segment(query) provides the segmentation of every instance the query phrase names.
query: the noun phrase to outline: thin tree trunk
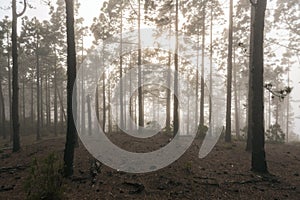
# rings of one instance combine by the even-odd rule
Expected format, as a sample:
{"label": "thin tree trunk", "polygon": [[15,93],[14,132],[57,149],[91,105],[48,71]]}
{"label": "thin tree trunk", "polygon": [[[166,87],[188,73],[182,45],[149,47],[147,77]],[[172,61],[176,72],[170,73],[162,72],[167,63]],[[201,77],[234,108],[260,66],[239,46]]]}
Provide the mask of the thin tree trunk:
{"label": "thin tree trunk", "polygon": [[84,71],[82,71],[81,84],[81,126],[80,126],[82,134],[83,132],[84,134],[86,130],[85,126],[86,128],[85,121],[86,123],[85,115],[86,117],[85,108],[85,93],[84,86],[85,88],[84,77]]}
{"label": "thin tree trunk", "polygon": [[205,13],[206,7],[206,2],[203,2],[203,6],[202,25],[202,53],[201,70],[201,75],[200,80],[201,84],[200,86],[201,90],[200,99],[200,136],[203,137],[205,133],[203,132],[204,130],[204,97],[205,93],[204,88],[205,88],[204,77],[204,71],[205,47],[205,36],[206,22],[205,24],[206,16],[206,11]]}
{"label": "thin tree trunk", "polygon": [[[252,86],[253,88],[253,82],[251,74],[252,68],[252,62],[253,56],[250,56],[249,63],[249,86],[248,95],[248,116],[247,114],[248,119],[247,122],[248,120],[247,128],[248,126],[247,135],[247,140],[246,151],[251,152],[252,150],[252,128],[251,130],[252,124],[252,106],[251,99],[253,91]],[[253,43],[254,39],[253,37],[254,37],[253,27],[255,15],[255,7],[253,6],[251,6],[251,23],[250,42],[250,52],[252,52],[254,47],[252,43]]]}
{"label": "thin tree trunk", "polygon": [[3,134],[3,139],[6,139],[7,134],[6,133],[6,129],[5,122],[6,121],[5,117],[6,119],[5,114],[5,106],[3,93],[2,86],[2,78],[0,74],[0,113],[1,125],[0,127],[2,131],[1,131]]}
{"label": "thin tree trunk", "polygon": [[110,82],[108,82],[109,86],[108,84],[108,106],[109,104],[108,111],[108,123],[109,133],[112,133],[112,124],[111,115],[112,113],[111,108],[110,104],[111,106],[111,86]]}
{"label": "thin tree trunk", "polygon": [[139,113],[139,117],[138,124],[141,128],[142,127],[144,126],[144,109],[143,94],[142,81],[142,71],[141,66],[142,62],[141,58],[142,56],[141,43],[141,0],[138,0],[138,86],[139,84],[138,93],[138,97]]}
{"label": "thin tree trunk", "polygon": [[26,122],[25,123],[26,118],[26,114],[25,103],[25,77],[23,77],[22,86],[22,115],[23,121],[22,119],[24,126]]}
{"label": "thin tree trunk", "polygon": [[39,140],[41,139],[40,130],[41,124],[41,110],[42,112],[40,105],[41,107],[40,98],[40,68],[38,50],[39,46],[38,41],[39,43],[39,37],[37,32],[36,37],[36,75],[37,83],[36,81],[37,99],[37,126],[36,139]]}
{"label": "thin tree trunk", "polygon": [[7,60],[8,76],[8,84],[9,106],[9,129],[10,137],[10,141],[12,141],[13,137],[12,132],[13,134],[12,127],[12,85],[11,74],[12,76],[11,69],[10,52],[9,47],[10,35],[8,30],[7,35],[7,41],[8,45],[7,50]]}
{"label": "thin tree trunk", "polygon": [[88,115],[88,134],[91,135],[92,135],[92,126],[91,111],[91,98],[89,94],[87,97],[87,101]]}
{"label": "thin tree trunk", "polygon": [[[131,132],[133,128],[132,125],[132,121],[134,120],[133,117],[133,98],[135,97],[131,96],[129,97],[129,112],[130,116],[129,125],[129,129]],[[130,95],[133,95],[132,94],[132,73],[128,74],[130,75],[129,91]],[[130,63],[129,69],[131,69],[132,63],[132,57],[130,54],[130,61],[129,65]]]}
{"label": "thin tree trunk", "polygon": [[231,142],[231,111],[232,93],[231,95],[232,89],[232,60],[233,40],[233,0],[230,0],[229,20],[229,32],[228,43],[229,41],[228,50],[228,60],[227,79],[227,99],[226,122],[225,142]]}
{"label": "thin tree trunk", "polygon": [[213,64],[213,5],[211,5],[210,16],[210,67],[209,84],[209,126],[210,130],[209,134],[212,135],[213,126],[212,125],[212,99],[213,91],[212,82]]}
{"label": "thin tree trunk", "polygon": [[178,97],[179,99],[178,88],[178,72],[179,74],[178,53],[179,48],[178,45],[178,21],[179,15],[178,17],[179,8],[179,4],[178,0],[176,0],[176,8],[175,27],[175,32],[176,36],[175,47],[174,64],[175,66],[174,83],[174,99],[173,118],[173,128],[174,126],[173,134],[174,136],[178,133],[179,129],[179,109],[179,104]]}
{"label": "thin tree trunk", "polygon": [[238,102],[238,94],[237,77],[237,67],[235,61],[235,48],[234,51],[234,63],[233,67],[234,77],[234,94],[235,110],[235,123],[236,135],[239,140],[240,137],[240,118]]}
{"label": "thin tree trunk", "polygon": [[196,103],[195,108],[196,106],[195,115],[195,123],[198,127],[199,123],[199,110],[198,112],[199,106],[199,70],[200,72],[199,65],[199,53],[200,43],[199,45],[200,41],[200,31],[198,26],[197,41],[197,53],[196,57],[197,55],[196,62],[197,67],[196,76],[196,94],[195,105]]}
{"label": "thin tree trunk", "polygon": [[13,74],[12,87],[13,91],[12,100],[12,111],[13,131],[13,152],[18,152],[20,149],[20,139],[19,130],[20,126],[19,121],[19,99],[18,70],[19,70],[18,65],[18,55],[17,34],[17,17],[18,19],[16,4],[16,0],[12,0],[12,48],[13,68]]}
{"label": "thin tree trunk", "polygon": [[64,125],[64,121],[67,121],[67,119],[64,107],[64,99],[63,90],[59,91],[58,92],[58,96],[60,104],[60,117],[61,129],[63,129]]}
{"label": "thin tree trunk", "polygon": [[[31,112],[30,117],[31,115],[31,119],[32,133],[34,130],[34,83],[32,79],[31,86]],[[32,73],[32,77],[34,77],[34,76]]]}
{"label": "thin tree trunk", "polygon": [[171,90],[170,92],[171,84],[171,79],[170,81],[171,75],[171,52],[169,52],[168,59],[168,66],[167,83],[167,87],[168,85],[167,92],[167,97],[166,101],[167,99],[166,106],[166,127],[167,133],[170,133],[171,129],[170,123],[171,119],[170,113],[171,107]]}
{"label": "thin tree trunk", "polygon": [[58,89],[57,87],[57,92],[60,105],[60,119],[63,126],[64,121],[67,121],[67,117],[65,111],[63,101],[64,103],[63,95],[63,91],[60,92]]}
{"label": "thin tree trunk", "polygon": [[[96,87],[95,104],[96,114],[97,120],[101,121],[100,120],[100,114],[99,99],[99,87],[98,83]],[[88,105],[88,102],[87,103]]]}
{"label": "thin tree trunk", "polygon": [[[287,99],[287,103],[286,101],[287,105],[286,124],[286,141],[288,144],[289,140],[289,118],[290,112],[289,114],[290,110],[290,97],[288,94]],[[289,69],[290,71],[290,66],[288,66],[288,87],[290,87],[290,73]]]}
{"label": "thin tree trunk", "polygon": [[[105,132],[106,120],[106,86],[105,77],[106,79],[105,72],[105,68],[103,72],[103,76],[102,85],[103,89],[102,93],[103,91],[102,97],[103,95],[103,115],[102,119],[103,117],[102,126],[103,132]],[[105,48],[103,45],[103,58],[102,62],[103,66],[105,66],[104,59]]]}
{"label": "thin tree trunk", "polygon": [[51,113],[50,102],[51,102],[50,98],[51,94],[50,87],[49,75],[48,77],[49,71],[47,67],[46,82],[46,106],[47,122],[47,127],[50,127],[51,123]]}
{"label": "thin tree trunk", "polygon": [[[123,49],[123,15],[123,8],[121,8],[121,20],[120,35],[120,64],[119,68],[120,82],[120,91],[119,95],[120,107],[120,131],[125,128],[124,125],[124,114],[123,97],[123,84],[122,80],[123,72],[123,57],[122,53]],[[123,6],[123,3],[122,4],[121,2],[121,7]],[[124,1],[122,0],[122,2]]]}
{"label": "thin tree trunk", "polygon": [[188,103],[187,101],[188,105],[188,109],[187,120],[187,135],[191,134],[190,133],[190,123],[189,125],[190,119],[190,96],[188,93]]}
{"label": "thin tree trunk", "polygon": [[139,0],[138,3],[139,6],[138,11],[139,12],[138,15],[138,85],[140,86],[138,89],[138,125],[142,127],[144,126],[144,110],[143,93],[143,87],[141,87],[142,83],[142,71],[141,66],[142,62],[141,58],[142,56],[141,43],[141,22],[141,0]]}
{"label": "thin tree trunk", "polygon": [[[170,133],[171,131],[171,97],[171,89],[170,91],[171,85],[171,51],[169,51],[168,54],[168,66],[167,83],[167,88],[168,86],[166,93],[167,93],[166,104],[166,129],[167,133]],[[169,41],[171,37],[172,27],[172,23],[170,23],[169,26]],[[169,17],[171,20],[171,12],[170,10]],[[169,47],[170,49],[170,46]]]}
{"label": "thin tree trunk", "polygon": [[54,49],[55,53],[55,64],[54,68],[55,66],[54,73],[54,130],[55,136],[57,136],[57,132],[58,118],[58,106],[57,97],[58,99],[57,94],[57,61],[56,48]]}
{"label": "thin tree trunk", "polygon": [[[43,104],[44,106],[43,101],[43,75],[44,74],[40,73],[40,86],[39,91],[40,89],[40,126],[43,127],[44,127],[44,109],[42,108],[44,108]],[[40,69],[40,71],[41,73],[42,69]]]}
{"label": "thin tree trunk", "polygon": [[67,30],[67,40],[68,48],[67,46],[68,55],[67,60],[68,66],[67,73],[68,77],[67,86],[67,116],[68,114],[67,123],[67,128],[66,141],[64,153],[64,174],[67,178],[73,174],[74,150],[77,136],[75,124],[76,117],[76,113],[73,113],[72,109],[76,110],[76,99],[72,98],[77,96],[73,93],[73,87],[76,87],[75,83],[76,77],[76,47],[75,43],[74,24],[74,0],[65,0],[66,6],[66,12],[67,20],[66,18]]}

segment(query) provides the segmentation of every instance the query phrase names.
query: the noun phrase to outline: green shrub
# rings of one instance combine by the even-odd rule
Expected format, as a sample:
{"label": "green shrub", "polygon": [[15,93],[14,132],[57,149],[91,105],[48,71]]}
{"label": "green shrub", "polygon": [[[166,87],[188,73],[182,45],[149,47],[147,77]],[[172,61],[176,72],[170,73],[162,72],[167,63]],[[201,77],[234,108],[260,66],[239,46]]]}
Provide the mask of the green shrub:
{"label": "green shrub", "polygon": [[271,125],[269,129],[266,132],[266,141],[273,143],[284,143],[285,141],[285,135],[282,130],[279,124],[273,124],[275,125]]}
{"label": "green shrub", "polygon": [[36,158],[34,159],[30,169],[30,174],[25,183],[25,188],[27,195],[27,199],[34,200],[40,199],[51,200],[56,199],[54,200],[59,200],[63,198],[63,190],[62,183],[63,179],[62,174],[62,165],[57,156],[53,153],[43,160],[43,162],[39,162]]}

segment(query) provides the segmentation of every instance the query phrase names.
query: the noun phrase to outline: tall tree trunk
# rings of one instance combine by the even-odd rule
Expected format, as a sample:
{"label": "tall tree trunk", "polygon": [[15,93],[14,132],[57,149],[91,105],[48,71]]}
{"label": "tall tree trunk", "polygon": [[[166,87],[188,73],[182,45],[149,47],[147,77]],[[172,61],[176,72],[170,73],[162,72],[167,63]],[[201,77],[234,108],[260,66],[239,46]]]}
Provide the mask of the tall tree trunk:
{"label": "tall tree trunk", "polygon": [[[31,112],[30,117],[31,115],[31,120],[32,132],[34,132],[34,93],[33,95],[34,91],[34,83],[32,79],[31,86]],[[32,73],[32,77],[34,77],[34,76]]]}
{"label": "tall tree trunk", "polygon": [[[125,128],[124,125],[124,117],[123,94],[123,84],[122,80],[123,74],[123,57],[122,53],[123,49],[123,8],[121,8],[121,20],[120,35],[120,64],[119,68],[120,82],[120,91],[119,95],[120,107],[120,131]],[[123,3],[122,4],[121,2],[121,7],[123,6]],[[122,0],[122,2],[124,1]]]}
{"label": "tall tree trunk", "polygon": [[[106,80],[105,82],[106,77],[105,72],[105,68],[103,71],[103,72],[102,88],[103,88],[102,92],[104,93],[102,93],[103,99],[103,107],[102,126],[103,132],[105,132],[106,120]],[[102,55],[102,65],[105,66],[105,60],[104,58],[105,48],[103,45],[102,53],[103,57]]]}
{"label": "tall tree trunk", "polygon": [[[129,97],[129,112],[130,116],[129,125],[129,131],[132,131],[133,128],[131,120],[133,121],[134,120],[133,115],[133,100],[134,96],[133,98],[132,92],[132,73],[128,74],[130,75],[129,92],[132,96],[130,96]],[[132,65],[132,57],[130,54],[129,69],[131,69]]]}
{"label": "tall tree trunk", "polygon": [[7,60],[8,76],[8,88],[9,110],[9,129],[10,137],[10,141],[12,141],[13,137],[12,132],[13,134],[12,127],[12,93],[11,95],[12,90],[12,86],[11,75],[12,75],[11,70],[11,62],[9,46],[10,36],[9,30],[7,33],[7,44],[8,42],[7,51]]}
{"label": "tall tree trunk", "polygon": [[103,132],[105,132],[106,120],[106,92],[105,77],[105,70],[103,73],[103,78],[102,82],[103,90],[102,92],[103,94],[102,93],[103,99],[102,98],[103,102],[102,103],[103,107],[103,111],[102,115],[103,114],[102,118],[103,122],[102,120],[102,126]]}
{"label": "tall tree trunk", "polygon": [[38,50],[39,46],[38,41],[39,43],[39,36],[37,32],[36,34],[36,75],[37,83],[36,81],[37,98],[37,126],[36,139],[39,140],[41,139],[40,129],[41,125],[41,112],[40,93],[40,67]]}
{"label": "tall tree trunk", "polygon": [[5,106],[3,93],[2,86],[2,78],[0,74],[0,117],[1,121],[0,123],[1,123],[0,127],[2,131],[1,131],[3,134],[3,139],[6,139],[7,134],[6,133],[6,128],[5,124],[6,120],[5,117],[6,119],[5,112]]}
{"label": "tall tree trunk", "polygon": [[142,71],[141,67],[142,63],[141,56],[142,58],[141,40],[141,0],[138,0],[138,86],[139,84],[138,93],[138,98],[139,112],[139,116],[138,125],[141,127],[145,126],[144,125],[144,109],[143,94],[142,81]]}
{"label": "tall tree trunk", "polygon": [[[100,120],[100,113],[99,98],[99,85],[97,84],[96,88],[95,103],[96,114],[97,120],[101,121]],[[88,102],[87,103],[88,105]]]}
{"label": "tall tree trunk", "polygon": [[74,0],[65,0],[66,6],[66,12],[67,20],[66,18],[67,30],[67,42],[68,46],[67,48],[68,54],[67,61],[68,65],[67,72],[68,79],[67,84],[67,128],[66,141],[64,153],[64,174],[67,178],[73,174],[74,150],[77,136],[76,131],[75,123],[76,117],[76,113],[71,112],[73,109],[76,110],[76,99],[72,98],[77,96],[73,93],[73,87],[76,87],[75,83],[76,77],[76,48],[75,44],[74,23]]}
{"label": "tall tree trunk", "polygon": [[57,61],[56,48],[56,46],[54,50],[55,52],[55,64],[54,68],[55,66],[54,73],[54,130],[55,136],[57,136],[57,132],[58,118],[58,106],[57,97],[58,99],[57,94]]}
{"label": "tall tree trunk", "polygon": [[44,103],[43,94],[43,73],[41,73],[42,71],[42,69],[40,69],[40,88],[39,86],[40,94],[40,126],[43,127],[44,127],[44,106],[42,105],[44,105],[43,101]]}
{"label": "tall tree trunk", "polygon": [[48,69],[50,68],[47,68],[46,81],[46,112],[47,118],[46,116],[47,122],[47,128],[49,128],[51,124],[51,114],[50,101],[51,103],[50,96],[51,96],[50,89],[50,83],[48,73],[49,75],[49,71]]}
{"label": "tall tree trunk", "polygon": [[[252,150],[252,128],[251,130],[252,122],[252,106],[251,99],[253,91],[252,87],[253,82],[251,74],[252,68],[252,62],[253,56],[250,56],[249,61],[249,83],[248,88],[249,86],[248,95],[248,113],[247,117],[248,119],[247,128],[248,126],[247,133],[247,140],[246,151],[251,152]],[[255,18],[255,7],[253,6],[251,6],[251,19],[250,38],[250,53],[253,52],[254,44],[253,46],[254,39],[254,35],[253,26]]]}
{"label": "tall tree trunk", "polygon": [[109,104],[108,111],[108,130],[109,128],[108,132],[111,133],[112,133],[112,120],[111,118],[112,112],[110,104],[111,106],[111,84],[112,83],[108,82],[108,106]]}
{"label": "tall tree trunk", "polygon": [[59,91],[58,92],[58,96],[60,103],[60,121],[61,129],[63,129],[64,125],[64,121],[67,121],[64,107],[64,97],[63,90]]}
{"label": "tall tree trunk", "polygon": [[92,135],[92,126],[91,111],[91,97],[89,94],[87,97],[87,101],[88,115],[88,134],[91,135]]}
{"label": "tall tree trunk", "polygon": [[[9,46],[7,49],[7,60],[8,76],[8,95],[9,111],[9,125],[10,141],[14,140],[13,139],[12,120],[12,95],[11,93],[12,89],[12,85],[11,76],[12,76],[10,64],[10,59]],[[10,37],[8,33],[7,34],[7,42],[9,41],[9,37]]]}
{"label": "tall tree trunk", "polygon": [[[171,131],[171,89],[170,91],[171,85],[171,53],[169,50],[168,55],[168,65],[167,82],[167,88],[168,86],[166,93],[167,97],[166,98],[166,129],[167,133],[170,133]],[[171,37],[172,27],[172,23],[170,23],[169,26],[169,41]],[[169,14],[170,20],[171,18],[171,10]]]}
{"label": "tall tree trunk", "polygon": [[206,25],[205,21],[206,19],[206,3],[207,2],[203,1],[203,5],[202,26],[202,53],[201,70],[201,75],[200,80],[201,84],[200,86],[201,90],[200,99],[200,136],[203,137],[205,133],[203,132],[204,124],[204,97],[205,93],[204,88],[205,88],[204,77],[204,71],[205,47],[205,37],[206,31],[205,33]]}
{"label": "tall tree trunk", "polygon": [[173,122],[174,120],[173,124],[174,130],[173,135],[175,136],[179,130],[179,104],[178,97],[179,99],[178,88],[178,77],[179,73],[178,54],[179,47],[178,46],[178,21],[179,15],[178,17],[179,8],[179,4],[178,0],[176,0],[176,8],[175,27],[175,32],[176,36],[175,47],[174,63],[175,67],[174,82],[174,99]]}
{"label": "tall tree trunk", "polygon": [[170,114],[171,110],[171,89],[170,91],[171,85],[171,79],[170,81],[171,75],[171,52],[169,52],[168,59],[168,67],[167,82],[167,86],[168,86],[167,90],[166,107],[166,127],[167,133],[170,133],[171,129],[170,123],[171,121],[171,115],[170,117],[171,113]]}
{"label": "tall tree trunk", "polygon": [[190,133],[190,123],[189,125],[190,119],[190,96],[188,93],[188,103],[187,101],[188,105],[187,122],[187,135],[191,134]]}
{"label": "tall tree trunk", "polygon": [[[287,108],[286,112],[287,110],[286,119],[286,141],[288,144],[289,140],[289,122],[290,112],[289,114],[290,110],[290,97],[288,94],[287,98],[287,102],[286,100],[287,106]],[[290,64],[288,64],[288,87],[290,87]]]}
{"label": "tall tree trunk", "polygon": [[231,109],[232,93],[231,95],[232,89],[232,59],[233,39],[233,0],[230,0],[229,19],[229,32],[228,43],[229,41],[228,50],[228,59],[227,78],[227,98],[226,122],[225,142],[231,142]]}
{"label": "tall tree trunk", "polygon": [[199,70],[200,72],[199,65],[199,58],[200,54],[199,56],[200,40],[200,32],[199,27],[198,25],[197,40],[197,51],[196,58],[197,56],[196,61],[197,68],[196,75],[196,94],[195,105],[196,103],[195,108],[196,106],[195,115],[195,123],[198,127],[199,123],[199,110],[198,112],[199,106]]}
{"label": "tall tree trunk", "polygon": [[253,46],[250,56],[252,57],[250,67],[251,65],[250,75],[252,78],[252,84],[250,88],[252,91],[252,96],[250,96],[250,100],[252,108],[252,123],[250,124],[250,128],[252,132],[252,170],[256,172],[260,172],[264,173],[268,172],[266,160],[265,155],[265,151],[264,146],[265,146],[264,123],[264,80],[263,76],[264,72],[264,51],[263,47],[264,39],[264,23],[267,0],[258,0],[255,6],[255,14],[254,21],[252,25],[253,37],[253,42],[251,43]]}
{"label": "tall tree trunk", "polygon": [[25,126],[26,114],[26,107],[25,103],[26,105],[25,98],[25,76],[23,77],[22,86],[22,113],[23,123]]}
{"label": "tall tree trunk", "polygon": [[81,84],[81,99],[80,97],[81,101],[81,120],[80,118],[81,122],[81,126],[80,126],[82,134],[83,132],[84,134],[86,130],[85,126],[86,127],[85,121],[86,123],[85,115],[86,117],[85,109],[85,105],[86,101],[85,96],[85,92],[84,87],[85,89],[84,75],[84,71],[82,71]]}
{"label": "tall tree trunk", "polygon": [[12,48],[13,68],[13,74],[12,87],[13,91],[12,102],[12,111],[13,131],[13,152],[18,152],[20,149],[20,141],[19,130],[20,126],[19,121],[19,87],[18,82],[19,84],[18,77],[18,69],[19,71],[18,62],[18,55],[17,34],[17,19],[18,17],[16,5],[16,0],[12,0]]}
{"label": "tall tree trunk", "polygon": [[209,84],[209,126],[210,130],[209,134],[212,135],[212,101],[213,90],[212,83],[213,63],[213,4],[211,5],[210,16],[210,67]]}
{"label": "tall tree trunk", "polygon": [[238,94],[237,77],[237,67],[235,61],[235,47],[234,49],[234,63],[233,67],[234,79],[234,94],[235,110],[235,123],[236,135],[239,140],[240,136],[240,117],[239,119],[240,115],[239,113],[240,109],[239,111],[238,100]]}

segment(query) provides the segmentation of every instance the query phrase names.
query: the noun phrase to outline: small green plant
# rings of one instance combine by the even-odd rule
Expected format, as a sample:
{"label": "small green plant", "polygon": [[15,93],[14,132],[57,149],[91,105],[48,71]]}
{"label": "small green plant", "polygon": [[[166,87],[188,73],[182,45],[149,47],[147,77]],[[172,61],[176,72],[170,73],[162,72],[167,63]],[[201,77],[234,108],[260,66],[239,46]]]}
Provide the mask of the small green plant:
{"label": "small green plant", "polygon": [[189,161],[185,163],[185,167],[184,168],[187,173],[191,173],[192,171],[192,163],[193,162]]}
{"label": "small green plant", "polygon": [[53,199],[58,200],[63,199],[63,190],[62,183],[63,179],[62,174],[62,165],[57,156],[52,152],[47,158],[42,161],[44,162],[39,162],[36,158],[34,159],[30,169],[30,174],[25,183],[25,188],[27,195],[27,199],[32,200],[42,199],[49,200]]}

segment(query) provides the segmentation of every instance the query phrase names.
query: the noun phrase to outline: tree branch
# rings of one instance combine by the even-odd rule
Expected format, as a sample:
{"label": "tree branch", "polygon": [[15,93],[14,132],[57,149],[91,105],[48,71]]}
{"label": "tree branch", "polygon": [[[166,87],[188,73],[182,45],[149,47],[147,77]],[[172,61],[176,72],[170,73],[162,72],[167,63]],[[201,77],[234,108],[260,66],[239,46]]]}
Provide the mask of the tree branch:
{"label": "tree branch", "polygon": [[23,9],[21,13],[17,14],[17,17],[21,17],[25,12],[27,7],[27,1],[26,0],[22,0],[24,1],[24,5]]}

